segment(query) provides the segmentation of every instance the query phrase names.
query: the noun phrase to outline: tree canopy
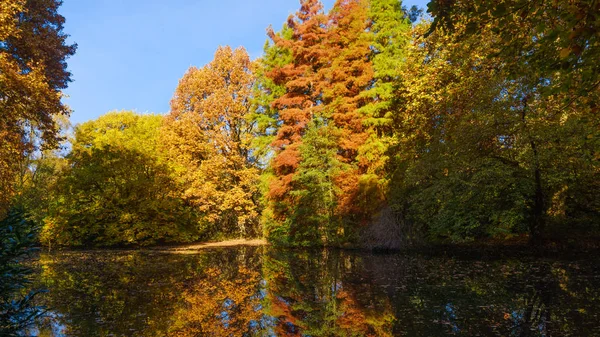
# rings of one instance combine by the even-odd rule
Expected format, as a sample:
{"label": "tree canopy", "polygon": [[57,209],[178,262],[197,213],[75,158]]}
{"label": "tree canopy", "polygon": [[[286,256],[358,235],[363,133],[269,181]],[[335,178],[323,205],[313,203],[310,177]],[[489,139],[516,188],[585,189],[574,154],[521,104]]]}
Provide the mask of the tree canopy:
{"label": "tree canopy", "polygon": [[169,113],[164,116],[114,112],[78,126],[64,153],[47,151],[67,134],[59,130],[68,111],[59,98],[71,78],[64,60],[74,52],[61,29],[65,19],[55,12],[61,1],[39,0],[9,0],[0,4],[0,113],[0,169],[1,205],[19,201],[31,209],[30,219],[43,223],[42,239],[45,244],[74,245],[135,245],[263,235],[276,245],[394,248],[430,242],[470,242],[519,238],[540,244],[545,238],[599,234],[600,201],[595,192],[600,186],[600,150],[598,27],[598,4],[593,1],[430,1],[428,8],[431,18],[424,18],[419,8],[407,9],[397,0],[337,0],[327,11],[320,0],[303,0],[278,32],[269,26],[262,56],[252,61],[244,48],[218,47],[210,63],[188,69],[176,86]]}
{"label": "tree canopy", "polygon": [[57,0],[6,0],[0,6],[0,140],[0,210],[6,210],[14,193],[13,183],[18,171],[18,164],[27,153],[42,145],[51,147],[57,144],[59,131],[56,116],[69,115],[69,109],[61,101],[61,90],[66,88],[71,79],[71,75],[67,68],[66,59],[75,53],[76,45],[68,45],[66,41],[67,36],[63,31],[64,18],[56,11],[63,1]]}

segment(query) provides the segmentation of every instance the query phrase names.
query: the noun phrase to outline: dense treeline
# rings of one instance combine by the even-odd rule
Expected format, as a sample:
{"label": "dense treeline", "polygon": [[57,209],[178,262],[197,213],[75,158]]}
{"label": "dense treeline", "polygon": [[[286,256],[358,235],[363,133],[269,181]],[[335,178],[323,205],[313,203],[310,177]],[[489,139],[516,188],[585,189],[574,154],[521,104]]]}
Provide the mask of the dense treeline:
{"label": "dense treeline", "polygon": [[[28,58],[35,43],[18,43],[28,34],[16,34],[11,19],[27,2],[2,5],[2,65],[27,78],[13,85],[25,85],[43,77],[29,103],[48,96],[43,106],[9,108],[12,77],[0,78],[3,97],[0,131],[4,133],[0,156],[2,198],[28,208],[31,218],[44,226],[40,238],[45,245],[84,246],[186,242],[227,237],[265,237],[277,245],[317,245],[398,248],[404,245],[442,241],[459,242],[526,235],[535,243],[555,234],[590,235],[600,232],[600,119],[598,115],[600,50],[597,39],[599,5],[592,1],[576,1],[565,4],[518,0],[461,2],[433,1],[428,5],[432,20],[424,19],[419,8],[405,9],[398,0],[338,0],[327,13],[318,0],[301,0],[299,9],[278,32],[269,27],[263,56],[252,62],[243,48],[219,47],[211,64],[189,69],[178,84],[167,116],[114,112],[75,127],[73,134],[60,134],[59,125],[68,123],[56,117],[67,112],[57,99],[70,78],[63,59],[75,50],[63,43],[62,17],[48,16],[56,35],[53,54],[36,73]],[[70,151],[55,151],[52,147],[68,137]],[[33,151],[42,139],[49,149]],[[58,2],[48,1],[54,11]]]}
{"label": "dense treeline", "polygon": [[[36,240],[37,226],[26,219],[20,205],[27,197],[22,189],[25,185],[25,177],[37,174],[29,163],[38,151],[54,148],[60,141],[59,128],[70,111],[61,101],[61,90],[67,87],[71,75],[66,68],[66,59],[75,52],[76,46],[67,44],[63,28],[64,18],[56,12],[62,1],[54,0],[3,0],[0,4],[0,336],[22,336],[22,330],[42,313],[30,302],[38,291],[29,289],[31,270],[22,265],[23,260],[31,257]],[[38,190],[35,195],[39,195],[44,190]]]}

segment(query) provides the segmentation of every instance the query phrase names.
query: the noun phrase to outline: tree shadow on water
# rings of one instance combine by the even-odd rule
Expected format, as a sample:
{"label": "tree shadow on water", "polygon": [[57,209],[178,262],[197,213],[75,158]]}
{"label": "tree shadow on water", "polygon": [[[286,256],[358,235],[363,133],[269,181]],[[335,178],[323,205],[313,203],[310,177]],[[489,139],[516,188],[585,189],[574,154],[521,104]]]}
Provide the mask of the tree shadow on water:
{"label": "tree shadow on water", "polygon": [[33,303],[34,298],[44,290],[29,290],[32,271],[25,263],[36,250],[34,247],[36,230],[33,224],[26,220],[21,210],[16,209],[10,211],[4,220],[0,221],[0,336],[10,337],[27,335],[26,331],[37,319],[42,317],[45,312],[44,308]]}

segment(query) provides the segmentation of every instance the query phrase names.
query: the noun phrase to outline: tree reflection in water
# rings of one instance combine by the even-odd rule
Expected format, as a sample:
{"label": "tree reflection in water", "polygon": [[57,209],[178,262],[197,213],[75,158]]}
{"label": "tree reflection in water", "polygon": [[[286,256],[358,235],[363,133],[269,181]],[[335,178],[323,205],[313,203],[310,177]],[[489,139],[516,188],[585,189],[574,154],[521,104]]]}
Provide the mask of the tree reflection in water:
{"label": "tree reflection in water", "polygon": [[600,266],[592,259],[574,261],[525,258],[479,258],[410,254],[381,255],[333,250],[311,251],[274,250],[267,247],[241,247],[209,250],[187,255],[135,252],[73,252],[42,255],[38,268],[38,284],[51,290],[42,303],[52,309],[52,316],[39,324],[39,336],[315,336],[443,336],[447,335],[516,336],[600,336],[599,318],[600,304]]}

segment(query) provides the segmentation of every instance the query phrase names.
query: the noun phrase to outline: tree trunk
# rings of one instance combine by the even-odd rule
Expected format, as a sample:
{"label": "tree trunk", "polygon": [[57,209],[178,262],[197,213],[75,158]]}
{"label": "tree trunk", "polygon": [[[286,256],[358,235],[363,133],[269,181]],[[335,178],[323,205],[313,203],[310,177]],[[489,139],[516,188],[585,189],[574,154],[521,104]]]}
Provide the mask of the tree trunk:
{"label": "tree trunk", "polygon": [[541,172],[539,164],[538,154],[535,141],[530,142],[534,157],[535,170],[534,168],[535,187],[534,204],[529,226],[530,234],[530,243],[533,245],[543,245],[543,238],[545,227],[545,205],[541,179]]}
{"label": "tree trunk", "polygon": [[530,244],[538,246],[543,244],[543,236],[545,228],[545,214],[544,195],[542,185],[542,181],[538,150],[535,142],[527,126],[526,112],[528,108],[528,103],[529,95],[526,95],[523,99],[523,108],[521,115],[525,132],[529,139],[529,143],[533,154],[534,176],[535,189],[534,193],[533,208],[529,224]]}

